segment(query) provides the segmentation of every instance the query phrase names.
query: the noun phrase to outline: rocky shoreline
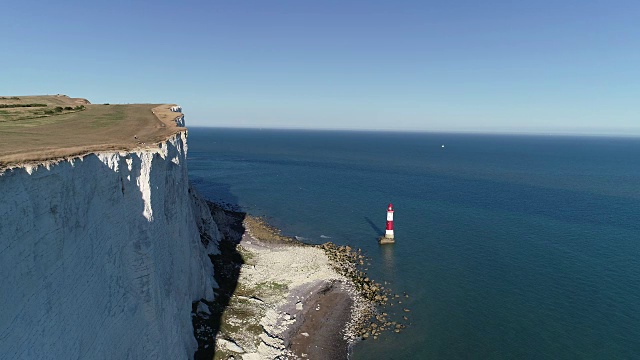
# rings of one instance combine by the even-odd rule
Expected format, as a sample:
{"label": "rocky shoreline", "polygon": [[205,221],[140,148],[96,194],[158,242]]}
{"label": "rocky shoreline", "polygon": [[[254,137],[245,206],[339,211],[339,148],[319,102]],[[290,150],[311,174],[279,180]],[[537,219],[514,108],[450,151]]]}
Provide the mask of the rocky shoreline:
{"label": "rocky shoreline", "polygon": [[405,325],[389,319],[381,307],[399,297],[384,286],[368,278],[363,269],[368,259],[359,250],[327,243],[320,245],[303,244],[294,238],[283,236],[279,230],[271,226],[263,219],[250,216],[238,211],[228,210],[217,204],[210,204],[212,213],[221,227],[223,239],[220,245],[221,254],[211,256],[219,287],[216,291],[216,299],[212,304],[205,301],[195,302],[193,306],[194,333],[200,345],[195,359],[325,359],[347,359],[350,346],[361,339],[376,339],[385,331],[401,332]]}

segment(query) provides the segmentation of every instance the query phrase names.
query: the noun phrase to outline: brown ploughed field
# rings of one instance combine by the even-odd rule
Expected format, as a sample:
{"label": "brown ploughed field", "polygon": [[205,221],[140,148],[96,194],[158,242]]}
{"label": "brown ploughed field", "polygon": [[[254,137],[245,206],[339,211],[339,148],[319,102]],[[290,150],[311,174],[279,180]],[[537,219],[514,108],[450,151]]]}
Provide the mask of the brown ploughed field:
{"label": "brown ploughed field", "polygon": [[180,114],[169,110],[172,105],[166,104],[130,104],[125,105],[91,104],[86,99],[72,98],[62,95],[48,95],[46,96],[0,96],[0,169],[23,163],[60,159],[97,151],[124,150],[146,147],[165,140],[170,136],[185,129],[176,126],[175,120]]}

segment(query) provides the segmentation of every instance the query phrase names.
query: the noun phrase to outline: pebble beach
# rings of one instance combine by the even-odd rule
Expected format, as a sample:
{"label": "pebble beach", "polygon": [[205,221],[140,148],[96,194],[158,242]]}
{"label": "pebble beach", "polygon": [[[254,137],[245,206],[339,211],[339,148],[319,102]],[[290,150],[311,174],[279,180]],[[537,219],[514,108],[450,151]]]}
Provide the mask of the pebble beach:
{"label": "pebble beach", "polygon": [[199,344],[195,359],[349,359],[350,347],[358,341],[369,339],[375,340],[385,331],[400,332],[404,325],[388,319],[383,306],[394,299],[391,291],[368,277],[365,271],[368,261],[361,250],[328,242],[320,245],[307,244],[281,234],[280,230],[269,225],[265,220],[239,211],[223,210],[221,205],[210,203],[212,213],[221,226],[223,240],[220,245],[221,254],[211,256],[219,287],[216,291],[216,301],[209,303],[203,300],[193,304],[194,332]]}
{"label": "pebble beach", "polygon": [[[240,213],[226,212],[232,216],[242,216],[242,232],[235,233],[239,241],[222,246],[223,252],[219,258],[212,258],[221,286],[216,303],[194,303],[195,331],[201,349],[195,358],[236,359],[252,360],[268,359],[348,359],[351,345],[369,337],[376,338],[386,329],[400,331],[401,325],[387,321],[386,314],[378,309],[390,296],[389,290],[371,280],[359,268],[365,265],[366,258],[357,250],[328,243],[317,245],[304,244],[293,238],[282,236],[279,230],[270,226],[262,219]],[[235,256],[225,255],[225,248]]]}

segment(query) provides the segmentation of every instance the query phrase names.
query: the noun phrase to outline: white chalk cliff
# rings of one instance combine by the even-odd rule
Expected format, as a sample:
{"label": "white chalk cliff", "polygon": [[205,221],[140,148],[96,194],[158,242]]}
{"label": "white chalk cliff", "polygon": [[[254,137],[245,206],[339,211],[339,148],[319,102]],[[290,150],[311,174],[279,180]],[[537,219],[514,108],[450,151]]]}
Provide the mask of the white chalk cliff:
{"label": "white chalk cliff", "polygon": [[180,132],[157,147],[126,152],[102,152],[39,166],[25,166],[7,170],[0,177],[0,359],[191,359],[197,347],[190,315],[192,302],[203,298],[213,300],[213,268],[207,254],[217,252],[220,234],[203,200],[189,189],[186,162],[186,132]]}

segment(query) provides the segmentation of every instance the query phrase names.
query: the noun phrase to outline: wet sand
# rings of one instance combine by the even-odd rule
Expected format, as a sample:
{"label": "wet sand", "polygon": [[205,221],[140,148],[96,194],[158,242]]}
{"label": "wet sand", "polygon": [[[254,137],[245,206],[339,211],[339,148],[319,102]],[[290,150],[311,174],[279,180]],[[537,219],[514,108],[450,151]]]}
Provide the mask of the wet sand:
{"label": "wet sand", "polygon": [[299,358],[318,359],[348,359],[348,344],[344,337],[344,329],[351,316],[351,307],[353,303],[348,293],[343,289],[339,283],[329,285],[323,289],[314,297],[308,300],[306,305],[307,309],[302,313],[302,325],[291,336],[289,342],[289,348],[292,353]]}

